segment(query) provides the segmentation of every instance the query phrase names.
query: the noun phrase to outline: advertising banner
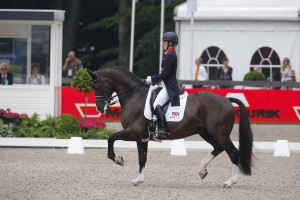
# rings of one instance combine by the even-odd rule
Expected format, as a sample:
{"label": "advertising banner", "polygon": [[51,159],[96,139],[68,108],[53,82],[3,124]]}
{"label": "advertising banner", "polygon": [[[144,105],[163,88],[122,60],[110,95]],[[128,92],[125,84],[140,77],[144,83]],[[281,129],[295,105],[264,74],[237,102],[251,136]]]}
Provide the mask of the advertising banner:
{"label": "advertising banner", "polygon": [[[245,105],[249,114],[250,122],[259,123],[293,123],[300,124],[300,91],[284,90],[247,90],[225,89],[200,89],[185,89],[190,94],[197,92],[206,91],[212,92],[227,97],[232,97],[240,99]],[[94,92],[89,93],[87,106],[85,109],[84,94],[77,91],[71,87],[62,87],[62,114],[68,113],[73,115],[78,118],[81,118],[85,116],[90,119],[98,119],[106,121],[119,121],[121,117],[121,108],[119,104],[112,106],[110,110],[106,114],[102,114],[97,111],[94,96]],[[235,121],[239,122],[239,108],[237,105],[233,104],[235,111]]]}

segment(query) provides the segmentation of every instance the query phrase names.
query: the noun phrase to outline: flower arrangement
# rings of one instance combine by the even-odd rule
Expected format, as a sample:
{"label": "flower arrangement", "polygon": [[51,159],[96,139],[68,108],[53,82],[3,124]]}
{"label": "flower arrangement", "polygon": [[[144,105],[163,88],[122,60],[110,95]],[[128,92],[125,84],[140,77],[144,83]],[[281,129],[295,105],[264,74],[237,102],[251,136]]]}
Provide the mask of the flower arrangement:
{"label": "flower arrangement", "polygon": [[10,123],[16,124],[20,124],[21,120],[25,118],[28,118],[28,115],[26,114],[21,114],[13,112],[12,111],[11,113],[9,109],[5,110],[4,109],[0,109],[0,120],[2,120],[4,124],[12,124]]}
{"label": "flower arrangement", "polygon": [[85,120],[81,120],[79,123],[82,130],[83,129],[85,131],[87,131],[91,129],[96,128],[101,129],[106,127],[106,124],[103,122],[95,120],[91,120],[83,119]]}
{"label": "flower arrangement", "polygon": [[21,114],[12,112],[8,109],[0,109],[0,137],[50,137],[64,139],[77,136],[86,139],[106,139],[116,130],[111,130],[106,128],[105,122],[94,120],[89,120],[85,119],[79,120],[73,116],[69,114],[64,114],[57,117],[53,117],[49,115],[46,120],[40,120],[38,114],[33,114],[30,118],[25,114]]}
{"label": "flower arrangement", "polygon": [[17,128],[21,123],[23,119],[27,119],[29,117],[25,114],[21,114],[13,112],[12,112],[8,109],[0,109],[0,120],[1,124],[0,129],[0,137],[14,137],[15,135],[15,133],[14,133]]}

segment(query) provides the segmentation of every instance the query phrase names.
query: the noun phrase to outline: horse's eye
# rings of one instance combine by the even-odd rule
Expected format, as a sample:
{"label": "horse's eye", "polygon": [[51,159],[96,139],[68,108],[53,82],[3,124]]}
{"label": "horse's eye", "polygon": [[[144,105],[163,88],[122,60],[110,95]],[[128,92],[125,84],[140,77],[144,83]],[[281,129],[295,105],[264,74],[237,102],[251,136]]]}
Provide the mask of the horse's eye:
{"label": "horse's eye", "polygon": [[97,81],[93,83],[93,88],[95,89],[100,87],[101,85],[102,84],[98,81]]}

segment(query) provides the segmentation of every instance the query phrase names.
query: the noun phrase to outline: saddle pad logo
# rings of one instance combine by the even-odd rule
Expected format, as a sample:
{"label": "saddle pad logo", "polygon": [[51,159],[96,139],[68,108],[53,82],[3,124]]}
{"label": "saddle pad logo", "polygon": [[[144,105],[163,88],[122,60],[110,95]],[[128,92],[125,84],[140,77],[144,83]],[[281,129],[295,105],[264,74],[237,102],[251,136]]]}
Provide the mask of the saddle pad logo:
{"label": "saddle pad logo", "polygon": [[172,112],[172,114],[170,115],[175,116],[179,116],[181,114],[178,112]]}

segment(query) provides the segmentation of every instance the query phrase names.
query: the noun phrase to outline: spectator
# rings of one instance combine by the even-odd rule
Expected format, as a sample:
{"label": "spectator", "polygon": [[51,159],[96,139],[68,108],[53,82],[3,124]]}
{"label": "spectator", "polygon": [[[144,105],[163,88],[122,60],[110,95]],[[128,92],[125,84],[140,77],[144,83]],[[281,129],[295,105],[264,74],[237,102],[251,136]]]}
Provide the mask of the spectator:
{"label": "spectator", "polygon": [[31,67],[31,75],[28,79],[28,84],[46,84],[46,80],[44,76],[40,74],[40,65],[37,63],[33,63]]}
{"label": "spectator", "polygon": [[[289,58],[285,57],[283,60],[281,71],[280,74],[281,72],[281,81],[284,82],[294,82],[296,81],[295,76],[295,71],[293,67],[291,66]],[[292,87],[286,87],[286,89],[292,89]]]}
{"label": "spectator", "polygon": [[13,81],[13,77],[12,73],[8,72],[8,64],[6,63],[2,63],[0,66],[0,71],[1,75],[0,77],[0,81],[2,85],[12,85]]}
{"label": "spectator", "polygon": [[76,71],[82,68],[82,65],[81,61],[77,58],[74,51],[70,51],[68,54],[68,55],[63,66],[64,77],[68,77],[71,78],[75,75]]}
{"label": "spectator", "polygon": [[[223,67],[220,67],[218,70],[217,75],[217,79],[220,80],[232,81],[232,74],[233,68],[228,65],[229,61],[227,57],[224,57],[222,61],[223,61]],[[220,86],[220,88],[230,88],[230,86]]]}
{"label": "spectator", "polygon": [[[208,78],[206,70],[202,63],[203,63],[203,59],[201,58],[196,58],[195,61],[196,68],[195,79],[197,81],[206,81]],[[194,88],[200,88],[203,86],[201,85],[194,85]]]}
{"label": "spectator", "polygon": [[257,66],[256,65],[253,69],[253,71],[257,72],[261,72],[261,68]]}

